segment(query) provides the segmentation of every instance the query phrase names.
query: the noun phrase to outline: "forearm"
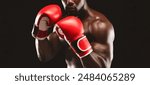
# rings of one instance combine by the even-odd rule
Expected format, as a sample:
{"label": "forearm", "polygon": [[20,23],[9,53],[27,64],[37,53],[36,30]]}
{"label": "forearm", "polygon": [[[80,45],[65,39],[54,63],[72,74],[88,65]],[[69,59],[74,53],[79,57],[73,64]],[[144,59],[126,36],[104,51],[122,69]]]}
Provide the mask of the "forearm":
{"label": "forearm", "polygon": [[35,39],[36,46],[35,44],[36,48],[37,54],[40,61],[44,62],[49,60],[53,58],[54,58],[54,53],[52,49],[51,45],[47,39],[43,40],[41,40]]}
{"label": "forearm", "polygon": [[83,66],[83,67],[88,68],[106,68],[110,67],[111,63],[112,62],[107,59],[105,59],[101,56],[96,54],[96,53],[93,52],[87,56],[80,59]]}

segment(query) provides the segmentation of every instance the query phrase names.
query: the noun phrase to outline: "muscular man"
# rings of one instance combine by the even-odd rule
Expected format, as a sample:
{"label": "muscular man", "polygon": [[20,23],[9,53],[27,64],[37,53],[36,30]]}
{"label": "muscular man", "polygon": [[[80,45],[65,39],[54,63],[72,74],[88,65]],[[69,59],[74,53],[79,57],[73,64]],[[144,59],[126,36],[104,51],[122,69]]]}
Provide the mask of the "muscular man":
{"label": "muscular man", "polygon": [[[80,68],[84,68],[82,67],[89,68],[106,67],[110,67],[113,59],[113,49],[114,33],[114,29],[112,25],[108,19],[102,14],[92,9],[87,5],[86,0],[61,0],[66,13],[62,15],[60,11],[59,7],[52,6],[48,9],[58,9],[54,11],[51,11],[47,12],[47,9],[43,8],[44,9],[44,13],[39,13],[36,19],[34,28],[33,29],[32,33],[36,40],[36,48],[39,60],[45,62],[57,57],[65,57],[65,62],[66,60],[67,67]],[[54,15],[58,15],[57,17]]]}

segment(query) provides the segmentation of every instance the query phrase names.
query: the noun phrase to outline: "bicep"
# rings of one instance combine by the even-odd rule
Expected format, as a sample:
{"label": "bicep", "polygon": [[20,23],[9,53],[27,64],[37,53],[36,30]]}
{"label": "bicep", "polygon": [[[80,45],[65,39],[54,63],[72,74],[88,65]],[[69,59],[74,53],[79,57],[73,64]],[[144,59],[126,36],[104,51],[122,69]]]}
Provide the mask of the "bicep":
{"label": "bicep", "polygon": [[105,63],[111,64],[111,63],[113,59],[113,48],[114,36],[115,38],[114,34],[114,30],[112,29],[110,29],[107,34],[108,35],[103,35],[106,36],[102,38],[105,38],[103,42],[100,42],[101,39],[99,39],[103,37],[98,38],[96,38],[100,40],[94,40],[96,41],[92,42],[91,43],[93,50],[93,52],[98,55],[97,57]]}
{"label": "bicep", "polygon": [[113,48],[114,34],[114,30],[112,25],[110,24],[112,23],[107,22],[103,22],[97,21],[97,23],[93,23],[94,26],[92,26],[93,28],[92,27],[92,32],[91,32],[93,36],[93,40],[94,39],[92,43],[91,41],[91,43],[93,50],[93,54],[95,54],[95,56],[92,56],[96,58],[103,63],[110,65],[111,65],[111,64],[113,57]]}

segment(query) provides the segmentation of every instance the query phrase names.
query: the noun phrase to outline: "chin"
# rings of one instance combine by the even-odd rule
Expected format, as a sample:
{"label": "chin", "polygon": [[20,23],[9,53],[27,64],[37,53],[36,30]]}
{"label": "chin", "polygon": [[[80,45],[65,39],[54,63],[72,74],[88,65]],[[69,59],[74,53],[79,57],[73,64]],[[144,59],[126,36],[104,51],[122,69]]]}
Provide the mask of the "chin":
{"label": "chin", "polygon": [[73,16],[77,16],[78,12],[77,10],[66,10],[67,15]]}
{"label": "chin", "polygon": [[78,13],[76,12],[67,12],[67,15],[72,16],[77,16]]}

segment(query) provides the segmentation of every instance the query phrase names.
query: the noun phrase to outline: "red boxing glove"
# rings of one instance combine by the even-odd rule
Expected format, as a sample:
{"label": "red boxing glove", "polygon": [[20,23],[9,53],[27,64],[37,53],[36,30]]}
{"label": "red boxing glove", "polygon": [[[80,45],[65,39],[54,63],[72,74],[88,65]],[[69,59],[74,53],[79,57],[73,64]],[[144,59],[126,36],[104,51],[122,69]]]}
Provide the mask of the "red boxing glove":
{"label": "red boxing glove", "polygon": [[[43,40],[51,33],[53,29],[52,29],[55,23],[59,20],[60,20],[60,19],[62,15],[61,9],[58,5],[52,4],[53,5],[49,5],[41,9],[37,15],[36,20],[35,18],[35,23],[33,27],[32,34],[33,37],[39,39],[39,40]],[[42,25],[45,24],[47,25]],[[43,18],[44,17],[46,18]]]}
{"label": "red boxing glove", "polygon": [[72,49],[77,55],[80,58],[84,57],[91,53],[93,51],[89,42],[85,35],[83,34],[84,32],[83,25],[79,18],[72,16],[68,16],[70,17],[67,17],[63,19],[56,23],[55,27],[54,27],[58,36],[64,39],[65,39]]}

